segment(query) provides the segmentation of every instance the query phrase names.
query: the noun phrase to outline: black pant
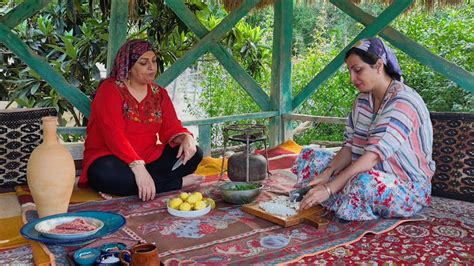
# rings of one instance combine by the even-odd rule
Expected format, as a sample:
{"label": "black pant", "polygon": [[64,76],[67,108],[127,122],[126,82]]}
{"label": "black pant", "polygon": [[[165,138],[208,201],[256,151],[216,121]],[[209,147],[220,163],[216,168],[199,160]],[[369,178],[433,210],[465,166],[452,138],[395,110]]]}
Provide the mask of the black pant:
{"label": "black pant", "polygon": [[[89,185],[94,189],[109,194],[123,196],[134,195],[138,195],[138,188],[135,180],[135,176],[127,164],[115,156],[110,155],[97,158],[89,167],[87,172]],[[164,150],[162,155],[156,160],[146,165],[146,168],[154,180],[157,194],[158,193],[181,189],[182,187],[182,177],[194,172],[201,161],[203,156],[202,150],[198,147],[195,155],[184,165],[182,165],[173,171],[170,170],[178,158],[176,158],[179,147],[171,148],[168,144]]]}

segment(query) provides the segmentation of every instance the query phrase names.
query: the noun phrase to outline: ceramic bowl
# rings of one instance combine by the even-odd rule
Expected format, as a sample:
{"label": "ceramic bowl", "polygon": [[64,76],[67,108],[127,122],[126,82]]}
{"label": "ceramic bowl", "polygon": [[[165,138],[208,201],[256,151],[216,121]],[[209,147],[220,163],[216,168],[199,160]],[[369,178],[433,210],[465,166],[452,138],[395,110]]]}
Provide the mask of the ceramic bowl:
{"label": "ceramic bowl", "polygon": [[[260,195],[263,185],[259,183],[249,182],[227,182],[220,185],[219,186],[220,193],[223,199],[227,202],[233,204],[246,204],[252,202]],[[258,186],[254,189],[241,190],[235,189],[239,186],[245,186],[247,185],[254,185]]]}
{"label": "ceramic bowl", "polygon": [[168,206],[167,207],[170,214],[175,216],[187,218],[190,217],[198,217],[206,214],[210,212],[211,208],[210,204],[209,206],[208,204],[207,207],[203,209],[199,210],[183,211],[177,210],[172,208]]}

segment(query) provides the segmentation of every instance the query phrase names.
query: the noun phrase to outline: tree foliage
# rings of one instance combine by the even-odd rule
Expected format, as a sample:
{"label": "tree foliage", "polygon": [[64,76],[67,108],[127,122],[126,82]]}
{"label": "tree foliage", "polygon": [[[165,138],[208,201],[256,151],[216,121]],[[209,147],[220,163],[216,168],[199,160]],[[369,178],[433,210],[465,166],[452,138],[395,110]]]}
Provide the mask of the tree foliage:
{"label": "tree foliage", "polygon": [[[341,11],[326,2],[310,6],[295,6],[293,28],[292,90],[293,96],[304,88],[314,77],[321,70],[364,28]],[[392,26],[433,52],[464,68],[472,73],[474,54],[474,21],[472,17],[474,6],[471,2],[464,5],[441,9],[431,12],[416,7],[395,21]],[[394,49],[399,59],[407,84],[417,90],[424,99],[431,111],[460,112],[474,112],[473,94],[461,88],[440,74],[410,58],[401,51]],[[198,113],[202,116],[218,116],[260,111],[243,92],[239,85],[232,81],[224,69],[217,67],[215,62],[209,62],[204,68],[202,80],[204,91]],[[353,100],[358,92],[350,82],[347,70],[344,65],[305,102],[295,111],[299,113],[327,116],[346,117],[351,109]],[[295,138],[297,142],[304,144],[316,139],[321,140],[341,140],[344,126],[315,125],[309,130]],[[273,17],[272,8],[254,14],[245,20],[253,28],[258,28],[264,38],[260,40],[264,42],[260,49],[270,49]],[[371,4],[361,7],[372,14],[377,15],[383,10],[383,6]],[[270,75],[256,81],[268,92]],[[261,73],[268,73],[272,62],[259,62]],[[245,58],[240,58],[241,65],[246,66]]]}

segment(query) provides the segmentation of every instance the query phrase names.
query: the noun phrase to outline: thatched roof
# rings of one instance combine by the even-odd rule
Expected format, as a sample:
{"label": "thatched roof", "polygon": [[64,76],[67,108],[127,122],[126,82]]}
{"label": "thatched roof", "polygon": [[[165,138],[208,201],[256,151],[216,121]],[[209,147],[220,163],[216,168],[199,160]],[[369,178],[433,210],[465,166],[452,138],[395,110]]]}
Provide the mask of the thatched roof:
{"label": "thatched roof", "polygon": [[[452,5],[459,4],[464,2],[464,0],[415,0],[415,4],[423,6],[427,9],[432,11],[436,7],[443,7],[448,5]],[[219,0],[224,6],[227,11],[231,11],[238,7],[244,0]],[[358,4],[365,2],[374,3],[379,3],[390,4],[393,0],[352,0],[353,3]],[[257,7],[258,8],[262,8],[273,4],[276,0],[261,0]],[[328,1],[326,0],[295,0],[299,4],[314,4],[321,1]]]}

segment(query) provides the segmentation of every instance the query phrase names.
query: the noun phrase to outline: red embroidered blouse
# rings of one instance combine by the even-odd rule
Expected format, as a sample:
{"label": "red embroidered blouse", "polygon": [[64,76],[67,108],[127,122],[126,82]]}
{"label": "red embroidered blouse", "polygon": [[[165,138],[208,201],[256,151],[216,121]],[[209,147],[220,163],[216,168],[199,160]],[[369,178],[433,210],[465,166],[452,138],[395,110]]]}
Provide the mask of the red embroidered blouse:
{"label": "red embroidered blouse", "polygon": [[110,155],[114,155],[128,164],[136,160],[143,160],[147,163],[154,161],[160,157],[166,144],[174,145],[173,140],[176,136],[189,131],[182,126],[181,122],[177,117],[173,104],[166,90],[155,84],[149,85],[146,97],[140,103],[130,94],[125,84],[110,77],[100,85],[91,107],[91,114],[87,129],[82,173],[79,180],[79,184],[84,184],[88,181],[87,171],[90,164],[99,157]]}

